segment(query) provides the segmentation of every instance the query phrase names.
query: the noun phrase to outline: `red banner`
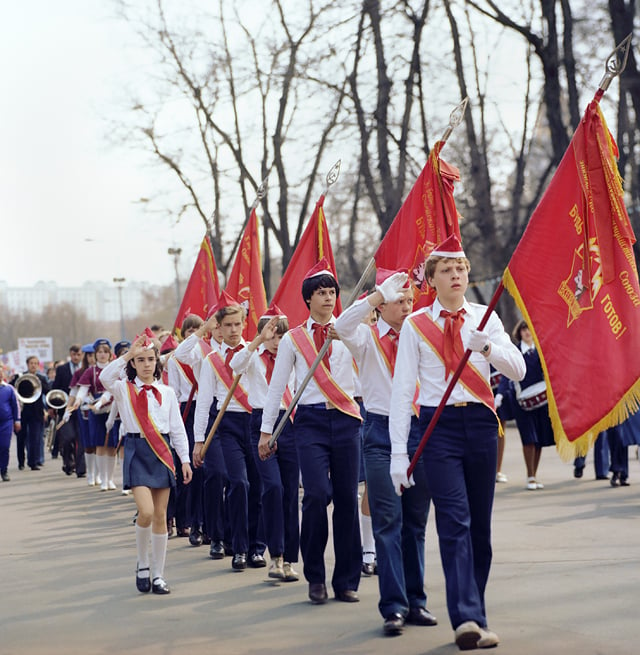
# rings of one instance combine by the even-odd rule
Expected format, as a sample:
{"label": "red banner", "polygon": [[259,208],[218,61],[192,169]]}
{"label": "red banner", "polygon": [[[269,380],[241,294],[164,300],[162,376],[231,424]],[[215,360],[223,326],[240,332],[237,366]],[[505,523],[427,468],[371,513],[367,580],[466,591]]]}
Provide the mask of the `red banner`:
{"label": "red banner", "polygon": [[[337,279],[335,263],[323,208],[324,196],[320,196],[307,226],[304,231],[281,281],[272,299],[272,305],[276,304],[288,318],[290,328],[299,325],[309,317],[309,310],[301,295],[301,286],[305,275],[323,256],[327,258],[331,269]],[[334,312],[336,316],[342,311],[339,297]]]}
{"label": "red banner", "polygon": [[256,211],[253,209],[238,248],[236,258],[229,276],[225,290],[243,306],[247,312],[247,319],[243,333],[244,340],[251,341],[257,333],[257,325],[261,316],[267,311],[266,295],[262,272],[262,263]]}
{"label": "red banner", "polygon": [[584,453],[600,431],[620,423],[640,406],[640,289],[632,247],[635,239],[623,201],[623,192],[616,164],[617,147],[609,132],[598,104],[594,99],[590,104],[548,188],[531,218],[528,226],[504,274],[504,284],[515,299],[533,333],[546,376],[550,416],[559,453],[568,459],[577,450]]}
{"label": "red banner", "polygon": [[184,318],[189,314],[196,314],[205,319],[210,308],[214,306],[218,300],[220,293],[217,270],[209,237],[207,235],[203,240],[191,275],[184,294],[174,325],[174,332],[179,332]]}
{"label": "red banner", "polygon": [[438,158],[445,141],[438,141],[431,151],[427,162],[384,237],[374,256],[377,267],[393,270],[407,269],[416,289],[414,309],[432,304],[435,299],[435,294],[429,286],[425,277],[425,262],[434,247],[454,233],[460,240],[459,217],[453,196],[454,182],[460,180],[459,170]]}

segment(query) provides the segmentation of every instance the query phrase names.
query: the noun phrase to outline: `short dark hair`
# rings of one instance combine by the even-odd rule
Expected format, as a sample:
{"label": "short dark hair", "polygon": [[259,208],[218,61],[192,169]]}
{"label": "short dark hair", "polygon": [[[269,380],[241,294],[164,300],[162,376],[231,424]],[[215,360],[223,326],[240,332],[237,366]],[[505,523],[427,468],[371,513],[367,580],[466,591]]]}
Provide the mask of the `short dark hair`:
{"label": "short dark hair", "polygon": [[[154,379],[161,379],[163,367],[160,361],[160,357],[158,349],[154,343],[153,350],[156,357],[156,364],[154,372]],[[127,377],[129,381],[134,381],[137,375],[137,371],[132,364],[132,359],[127,361],[126,367],[126,371]]]}
{"label": "short dark hair", "polygon": [[26,358],[26,364],[28,365],[30,361],[35,359],[36,360],[39,362],[39,358],[35,355],[31,355]]}
{"label": "short dark hair", "polygon": [[[286,316],[279,316],[276,325],[276,334],[283,335],[289,330],[288,320]],[[274,317],[261,317],[257,326],[257,333],[259,334],[267,323]]]}
{"label": "short dark hair", "polygon": [[196,314],[188,314],[184,319],[182,323],[181,329],[182,337],[187,330],[195,328],[196,329],[200,328],[203,324],[203,319]]}
{"label": "short dark hair", "polygon": [[520,319],[513,329],[512,335],[513,339],[518,343],[522,340],[521,335],[522,330],[529,327],[527,323],[524,319]]}
{"label": "short dark hair", "polygon": [[340,287],[336,279],[332,275],[326,274],[321,274],[305,279],[302,284],[302,296],[308,308],[309,306],[311,297],[316,290],[323,288],[334,288],[336,292],[336,298],[340,292]]}
{"label": "short dark hair", "polygon": [[76,343],[74,343],[69,347],[69,351],[74,353],[81,352],[81,345]]}

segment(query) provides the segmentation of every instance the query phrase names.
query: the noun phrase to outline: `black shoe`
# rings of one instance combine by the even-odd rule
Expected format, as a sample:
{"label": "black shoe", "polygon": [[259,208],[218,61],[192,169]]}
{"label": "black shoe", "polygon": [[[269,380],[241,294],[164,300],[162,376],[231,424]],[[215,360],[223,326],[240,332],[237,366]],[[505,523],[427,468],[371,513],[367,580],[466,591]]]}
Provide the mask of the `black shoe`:
{"label": "black shoe", "polygon": [[328,598],[327,590],[324,583],[310,583],[309,586],[308,596],[312,604],[322,604],[326,602]]}
{"label": "black shoe", "polygon": [[231,557],[234,553],[232,546],[228,543],[227,542],[223,542],[224,550],[226,555]]}
{"label": "black shoe", "polygon": [[256,553],[251,553],[249,557],[249,562],[248,560],[249,565],[253,568],[262,568],[266,566],[266,562],[264,557],[260,554]]}
{"label": "black shoe", "polygon": [[86,477],[86,473],[77,473],[77,478],[84,478]]}
{"label": "black shoe", "polygon": [[160,577],[156,577],[153,581],[152,588],[152,592],[156,594],[165,595],[170,593],[170,589],[164,579]]}
{"label": "black shoe", "polygon": [[19,470],[24,470],[25,467],[24,464],[20,464],[19,466]]}
{"label": "black shoe", "polygon": [[610,483],[612,487],[615,487],[620,485],[620,475],[618,472],[614,472],[611,477],[610,479]]}
{"label": "black shoe", "polygon": [[359,598],[357,592],[353,590],[350,590],[345,590],[335,592],[335,599],[343,602],[352,603],[359,602]]}
{"label": "black shoe", "polygon": [[574,470],[574,477],[577,478],[582,478],[583,476],[583,471],[584,467],[575,467]]}
{"label": "black shoe", "polygon": [[138,591],[142,593],[150,592],[151,588],[151,582],[150,577],[143,578],[138,576],[138,573],[142,571],[149,571],[149,566],[144,568],[137,568],[136,575],[136,586]]}
{"label": "black shoe", "polygon": [[437,620],[435,616],[425,608],[421,607],[415,607],[410,609],[407,617],[406,618],[406,622],[411,624],[425,626],[433,626],[437,625]]}
{"label": "black shoe", "polygon": [[36,470],[40,470],[40,466],[36,465],[32,465],[34,466],[30,466],[30,469],[35,471]]}
{"label": "black shoe", "polygon": [[619,480],[620,486],[630,486],[630,484],[627,479],[628,478],[624,478],[620,477]]}
{"label": "black shoe", "polygon": [[7,482],[11,479],[7,471],[2,471],[1,474],[2,480],[5,482]]}
{"label": "black shoe", "polygon": [[225,558],[225,553],[224,548],[221,542],[213,542],[210,547],[209,555],[211,559],[218,560]]}
{"label": "black shoe", "polygon": [[197,547],[201,546],[203,543],[203,534],[199,529],[195,528],[191,532],[189,536],[189,541],[192,546]]}
{"label": "black shoe", "polygon": [[232,566],[233,570],[245,570],[247,567],[247,557],[246,553],[238,553],[233,555]]}
{"label": "black shoe", "polygon": [[403,617],[400,613],[392,613],[386,617],[384,622],[383,627],[384,634],[389,636],[401,634],[403,630],[405,621]]}
{"label": "black shoe", "polygon": [[597,475],[596,478],[596,480],[607,480],[609,479],[607,475]]}
{"label": "black shoe", "polygon": [[374,574],[375,570],[375,564],[372,562],[370,563],[362,561],[362,574],[368,577],[372,576]]}
{"label": "black shoe", "polygon": [[210,545],[212,542],[211,538],[204,532],[203,531],[202,537],[202,541],[203,545]]}

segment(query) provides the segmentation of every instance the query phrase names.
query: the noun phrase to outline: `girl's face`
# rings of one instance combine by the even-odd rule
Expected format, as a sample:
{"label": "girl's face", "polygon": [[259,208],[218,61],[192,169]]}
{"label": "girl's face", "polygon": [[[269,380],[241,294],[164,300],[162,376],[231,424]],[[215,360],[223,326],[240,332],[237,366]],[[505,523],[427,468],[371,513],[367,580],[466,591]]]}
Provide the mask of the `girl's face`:
{"label": "girl's face", "polygon": [[156,367],[157,358],[154,349],[148,349],[137,355],[133,358],[130,361],[138,376],[143,382],[152,382],[154,379],[154,375]]}
{"label": "girl's face", "polygon": [[111,357],[111,351],[108,346],[104,345],[100,345],[97,349],[95,354],[97,362],[100,364],[105,364],[109,362]]}

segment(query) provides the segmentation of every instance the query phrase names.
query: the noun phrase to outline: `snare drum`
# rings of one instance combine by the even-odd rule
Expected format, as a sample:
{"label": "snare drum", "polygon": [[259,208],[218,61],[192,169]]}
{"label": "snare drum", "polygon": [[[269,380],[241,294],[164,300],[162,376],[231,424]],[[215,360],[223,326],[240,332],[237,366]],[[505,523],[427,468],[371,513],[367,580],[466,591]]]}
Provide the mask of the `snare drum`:
{"label": "snare drum", "polygon": [[524,411],[532,411],[548,404],[546,385],[545,381],[543,380],[532,385],[524,389],[521,389],[519,384],[515,382],[516,392],[516,398],[519,405]]}

